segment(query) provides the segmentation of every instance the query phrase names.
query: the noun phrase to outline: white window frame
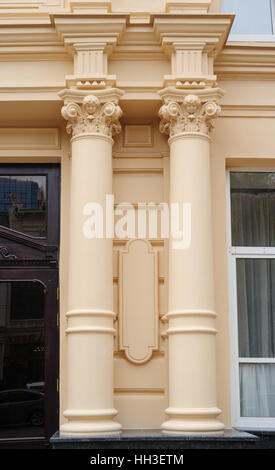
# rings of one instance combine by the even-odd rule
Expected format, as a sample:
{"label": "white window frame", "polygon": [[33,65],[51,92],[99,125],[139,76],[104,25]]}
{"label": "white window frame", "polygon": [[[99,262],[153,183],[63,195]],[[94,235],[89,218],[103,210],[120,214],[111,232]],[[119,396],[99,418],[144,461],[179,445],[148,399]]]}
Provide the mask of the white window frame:
{"label": "white window frame", "polygon": [[275,247],[232,247],[231,212],[230,173],[235,172],[275,172],[275,167],[271,168],[232,168],[227,171],[226,178],[227,220],[228,259],[229,285],[230,334],[231,352],[231,406],[232,426],[242,430],[275,430],[275,418],[269,418],[241,417],[240,410],[240,396],[239,363],[275,363],[275,358],[240,358],[238,352],[239,347],[238,342],[238,321],[237,298],[237,271],[236,264],[238,258],[269,259],[275,259]]}
{"label": "white window frame", "polygon": [[[264,35],[258,34],[260,35],[234,34],[230,34],[228,39],[228,43],[231,42],[275,42],[275,0],[270,0],[271,6],[271,19],[272,23],[273,33],[272,35]],[[221,13],[223,13],[222,10]],[[233,10],[232,13],[234,13]]]}

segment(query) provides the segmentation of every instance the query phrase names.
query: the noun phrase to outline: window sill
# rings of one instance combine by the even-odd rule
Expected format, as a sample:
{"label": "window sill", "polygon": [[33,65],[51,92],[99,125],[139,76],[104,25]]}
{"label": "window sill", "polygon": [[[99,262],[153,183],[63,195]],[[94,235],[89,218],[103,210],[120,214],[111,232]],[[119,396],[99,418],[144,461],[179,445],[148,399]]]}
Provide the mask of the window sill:
{"label": "window sill", "polygon": [[227,41],[227,43],[238,42],[249,42],[274,43],[275,41],[275,35],[232,35],[234,34],[230,35]]}
{"label": "window sill", "polygon": [[243,432],[254,433],[252,432],[270,433],[274,433],[275,435],[275,419],[270,418],[270,419],[263,420],[265,419],[259,419],[258,422],[252,422],[248,419],[240,419],[240,421],[232,427],[238,431]]}

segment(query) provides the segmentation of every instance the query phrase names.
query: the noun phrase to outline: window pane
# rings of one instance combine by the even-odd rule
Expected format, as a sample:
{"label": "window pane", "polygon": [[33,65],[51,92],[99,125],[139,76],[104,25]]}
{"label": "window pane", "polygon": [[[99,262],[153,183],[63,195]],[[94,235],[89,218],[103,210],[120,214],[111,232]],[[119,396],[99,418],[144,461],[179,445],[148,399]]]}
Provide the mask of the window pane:
{"label": "window pane", "polygon": [[231,34],[258,35],[272,34],[272,30],[271,9],[270,0],[221,0],[221,11],[225,13],[234,13],[236,14],[231,31]]}
{"label": "window pane", "polygon": [[[44,367],[45,345],[44,320],[44,290],[42,285],[38,282],[25,281],[7,282],[0,281],[0,438],[14,438],[40,436],[44,436]],[[27,309],[27,296],[29,305]]]}
{"label": "window pane", "polygon": [[47,205],[47,177],[40,175],[8,175],[0,175],[0,225],[4,226],[22,233],[35,237],[46,237],[47,233],[46,221]]}
{"label": "window pane", "polygon": [[275,259],[256,259],[248,258],[246,259],[237,259],[237,293],[238,315],[239,349],[239,357],[275,357]]}
{"label": "window pane", "polygon": [[240,399],[241,417],[275,417],[275,364],[240,364],[240,393],[241,401]]}
{"label": "window pane", "polygon": [[275,172],[268,173],[262,172],[230,172],[231,196],[231,210],[232,232],[232,246],[265,246],[267,247],[275,246]]}
{"label": "window pane", "polygon": [[24,289],[22,289],[22,282],[16,282],[16,281],[11,284],[11,296],[10,317],[11,321],[17,320],[38,319],[43,319],[44,313],[44,302],[43,287],[39,282],[34,286],[34,282],[24,282]]}

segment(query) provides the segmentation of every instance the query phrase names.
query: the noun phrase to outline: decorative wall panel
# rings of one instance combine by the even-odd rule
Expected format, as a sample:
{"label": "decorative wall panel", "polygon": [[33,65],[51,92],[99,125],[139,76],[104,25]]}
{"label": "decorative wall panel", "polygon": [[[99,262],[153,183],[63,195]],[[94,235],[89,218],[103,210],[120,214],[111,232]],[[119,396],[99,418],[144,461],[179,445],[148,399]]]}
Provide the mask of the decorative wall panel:
{"label": "decorative wall panel", "polygon": [[125,125],[124,134],[124,147],[153,147],[153,130],[151,125]]}
{"label": "decorative wall panel", "polygon": [[124,251],[120,251],[119,268],[119,346],[120,350],[124,351],[128,360],[134,363],[139,364],[144,363],[150,359],[153,351],[158,349],[158,254],[152,249],[151,245],[147,240],[129,240]]}
{"label": "decorative wall panel", "polygon": [[0,128],[0,149],[21,149],[19,150],[25,149],[29,150],[34,149],[41,149],[50,150],[59,149],[60,145],[59,130],[55,128]]}

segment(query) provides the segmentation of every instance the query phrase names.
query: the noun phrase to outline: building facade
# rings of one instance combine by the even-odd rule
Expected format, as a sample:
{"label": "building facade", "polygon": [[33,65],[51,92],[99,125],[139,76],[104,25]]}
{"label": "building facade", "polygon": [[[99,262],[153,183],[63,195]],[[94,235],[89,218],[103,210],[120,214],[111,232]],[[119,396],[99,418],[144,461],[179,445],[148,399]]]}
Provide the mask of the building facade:
{"label": "building facade", "polygon": [[0,300],[0,443],[41,441],[47,443],[56,430],[64,437],[114,436],[127,429],[160,430],[166,435],[222,435],[225,430],[275,430],[275,156],[274,145],[275,91],[274,0],[241,2],[226,0],[150,1],[114,0],[110,1],[74,0],[0,1],[0,104]]}

